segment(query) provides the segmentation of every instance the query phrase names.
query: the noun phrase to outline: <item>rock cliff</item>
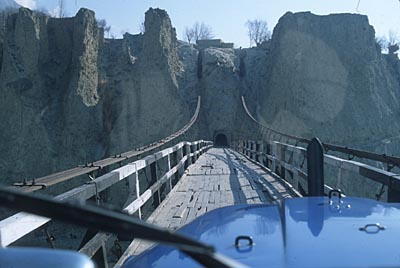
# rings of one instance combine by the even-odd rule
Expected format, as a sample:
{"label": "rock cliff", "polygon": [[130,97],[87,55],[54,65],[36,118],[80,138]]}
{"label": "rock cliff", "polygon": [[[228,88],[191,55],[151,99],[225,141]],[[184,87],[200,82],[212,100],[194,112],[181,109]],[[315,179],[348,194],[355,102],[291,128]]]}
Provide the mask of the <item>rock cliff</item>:
{"label": "rock cliff", "polygon": [[125,34],[123,40],[105,40],[102,65],[104,66],[102,88],[104,99],[108,106],[107,117],[105,121],[110,136],[109,151],[113,153],[122,152],[134,146],[143,145],[161,139],[179,129],[189,121],[191,114],[186,103],[180,96],[178,81],[183,72],[182,65],[178,55],[176,33],[166,12],[158,9],[150,9],[145,16],[145,26],[146,30],[144,34],[135,35]]}
{"label": "rock cliff", "polygon": [[[97,67],[96,50],[98,49],[99,35],[93,11],[82,9],[75,18],[56,19],[21,8],[18,13],[12,15],[7,19],[3,50],[3,61],[0,76],[1,107],[0,120],[1,135],[0,152],[0,167],[3,181],[18,180],[40,176],[103,156],[104,152],[104,144],[102,144],[101,117],[101,105],[93,106],[97,101],[97,74],[93,69]],[[81,64],[87,60],[86,66]]]}
{"label": "rock cliff", "polygon": [[134,35],[126,33],[122,39],[104,39],[102,31],[98,27],[93,12],[82,8],[74,18],[55,19],[23,8],[17,13],[9,16],[1,42],[0,103],[0,181],[6,184],[26,178],[33,178],[117,153],[158,140],[181,128],[188,121],[194,110],[197,96],[202,96],[202,108],[198,123],[190,138],[214,139],[219,134],[225,134],[229,141],[239,136],[256,135],[255,131],[242,109],[240,95],[245,96],[250,109],[259,120],[281,131],[307,137],[318,136],[324,141],[373,150],[400,153],[398,140],[399,124],[400,65],[398,60],[381,54],[375,43],[373,30],[365,16],[346,14],[319,16],[308,13],[287,13],[280,20],[274,31],[272,39],[262,47],[246,49],[221,48],[209,46],[198,47],[177,40],[175,30],[167,13],[159,9],[149,9],[145,15],[145,33]]}
{"label": "rock cliff", "polygon": [[391,74],[388,63],[376,45],[374,29],[369,24],[366,16],[349,14],[319,16],[306,12],[297,14],[288,13],[284,15],[274,29],[269,56],[262,76],[257,77],[260,93],[258,105],[258,117],[279,130],[307,137],[318,136],[325,141],[366,149],[381,150],[382,141],[392,141],[398,143],[399,119],[399,80]]}
{"label": "rock cliff", "polygon": [[33,178],[102,158],[114,153],[125,151],[139,145],[155,141],[181,128],[191,118],[186,103],[179,98],[178,85],[177,81],[182,72],[177,50],[176,33],[166,12],[158,9],[150,9],[146,14],[146,32],[141,36],[125,35],[124,40],[104,40],[92,11],[81,9],[74,18],[54,19],[21,7],[18,13],[11,15],[7,20],[2,53],[3,59],[0,77],[0,127],[1,131],[0,156],[1,182],[7,184],[27,178]]}

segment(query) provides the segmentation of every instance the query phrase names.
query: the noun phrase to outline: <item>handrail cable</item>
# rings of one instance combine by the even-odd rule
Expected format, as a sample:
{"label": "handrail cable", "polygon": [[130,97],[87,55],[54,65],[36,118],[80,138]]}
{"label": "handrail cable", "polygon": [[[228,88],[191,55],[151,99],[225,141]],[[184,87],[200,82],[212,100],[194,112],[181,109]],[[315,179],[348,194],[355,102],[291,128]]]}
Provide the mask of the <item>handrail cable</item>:
{"label": "handrail cable", "polygon": [[121,162],[151,151],[160,147],[172,141],[187,132],[197,120],[200,111],[201,103],[201,97],[198,96],[196,109],[192,117],[188,123],[179,130],[165,138],[160,140],[124,153],[119,154],[87,164],[70,169],[45,176],[20,183],[14,183],[10,188],[16,188],[24,192],[32,192],[67,180],[99,170],[114,164],[121,163]]}
{"label": "handrail cable", "polygon": [[[349,155],[372,160],[385,163],[389,165],[400,167],[400,157],[390,156],[384,154],[380,154],[372,152],[356,149],[328,143],[322,143],[324,148],[327,150],[330,150],[347,154]],[[247,115],[253,121],[260,127],[266,129],[271,132],[293,140],[307,144],[312,141],[309,139],[284,133],[273,129],[263,124],[256,120],[247,107],[246,102],[244,96],[241,97],[243,107]]]}

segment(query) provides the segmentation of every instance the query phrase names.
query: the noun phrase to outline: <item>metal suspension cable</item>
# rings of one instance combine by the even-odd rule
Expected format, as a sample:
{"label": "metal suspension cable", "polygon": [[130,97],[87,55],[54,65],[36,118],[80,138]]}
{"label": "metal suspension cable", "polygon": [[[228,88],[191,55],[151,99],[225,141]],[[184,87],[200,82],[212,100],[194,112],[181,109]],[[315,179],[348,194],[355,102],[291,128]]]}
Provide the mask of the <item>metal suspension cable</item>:
{"label": "metal suspension cable", "polygon": [[[372,160],[385,163],[389,165],[400,167],[400,157],[390,156],[384,154],[380,154],[362,150],[356,149],[328,143],[322,143],[325,149],[343,153],[347,154],[361,158]],[[254,117],[250,112],[246,104],[244,96],[241,97],[243,107],[245,112],[249,118],[259,126],[271,132],[279,135],[293,140],[297,142],[308,144],[311,140],[309,139],[288,134],[275,130],[257,121]]]}
{"label": "metal suspension cable", "polygon": [[32,192],[76,177],[90,173],[121,162],[151,151],[160,147],[172,141],[186,133],[193,125],[196,121],[200,112],[201,102],[201,97],[198,95],[196,110],[188,123],[179,130],[163,139],[135,149],[123,153],[87,164],[63,171],[28,181],[25,181],[21,183],[14,183],[12,187],[16,187],[20,190],[26,192]]}

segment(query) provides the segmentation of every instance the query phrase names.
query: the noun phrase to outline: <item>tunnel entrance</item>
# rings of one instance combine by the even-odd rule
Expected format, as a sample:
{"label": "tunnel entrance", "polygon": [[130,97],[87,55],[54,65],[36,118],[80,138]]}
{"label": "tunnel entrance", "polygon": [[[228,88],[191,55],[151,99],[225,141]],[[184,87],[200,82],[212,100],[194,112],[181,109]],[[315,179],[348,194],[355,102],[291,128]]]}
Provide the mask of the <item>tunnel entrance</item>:
{"label": "tunnel entrance", "polygon": [[214,145],[217,147],[228,147],[228,143],[227,138],[225,134],[218,134],[215,138]]}

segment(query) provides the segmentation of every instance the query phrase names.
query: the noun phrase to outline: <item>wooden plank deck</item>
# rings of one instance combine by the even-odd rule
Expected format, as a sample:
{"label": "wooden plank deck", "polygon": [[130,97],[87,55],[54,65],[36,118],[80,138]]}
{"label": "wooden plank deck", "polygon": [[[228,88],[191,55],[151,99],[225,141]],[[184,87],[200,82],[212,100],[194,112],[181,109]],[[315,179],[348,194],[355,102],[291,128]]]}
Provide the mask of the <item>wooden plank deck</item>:
{"label": "wooden plank deck", "polygon": [[[147,221],[162,227],[174,230],[203,214],[217,208],[231,205],[240,204],[275,203],[279,202],[283,198],[289,198],[293,196],[289,186],[273,176],[266,170],[262,168],[246,157],[230,149],[224,148],[213,148],[204,154],[192,165],[186,170],[184,175],[160,205],[151,215]],[[120,262],[130,255],[138,255],[153,244],[136,238],[130,245],[119,262],[116,267],[120,266]]]}

